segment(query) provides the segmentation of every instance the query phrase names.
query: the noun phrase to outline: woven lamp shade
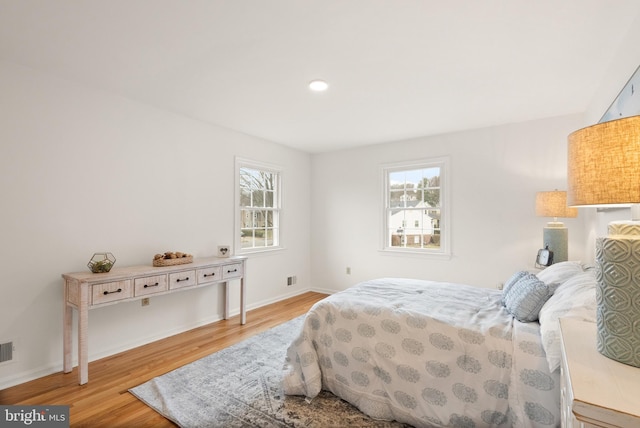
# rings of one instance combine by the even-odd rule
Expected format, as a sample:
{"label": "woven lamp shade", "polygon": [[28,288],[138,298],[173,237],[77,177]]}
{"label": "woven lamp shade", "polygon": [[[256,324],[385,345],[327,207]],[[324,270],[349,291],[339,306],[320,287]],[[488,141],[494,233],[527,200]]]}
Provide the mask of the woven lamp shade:
{"label": "woven lamp shade", "polygon": [[599,124],[576,131],[569,135],[568,140],[568,205],[573,206],[616,205],[640,203],[640,115]]}
{"label": "woven lamp shade", "polygon": [[597,309],[596,313],[597,333],[596,343],[598,352],[607,357],[635,367],[640,367],[640,279],[640,224],[638,210],[640,199],[640,115],[599,124],[579,130],[569,135],[568,142],[568,204],[578,206],[611,205],[631,205],[632,221],[619,221],[608,223],[608,237],[596,238],[596,293]]}
{"label": "woven lamp shade", "polygon": [[554,191],[536,192],[536,216],[545,217],[555,217],[572,218],[577,217],[578,212],[577,208],[569,207],[567,204],[567,191]]}

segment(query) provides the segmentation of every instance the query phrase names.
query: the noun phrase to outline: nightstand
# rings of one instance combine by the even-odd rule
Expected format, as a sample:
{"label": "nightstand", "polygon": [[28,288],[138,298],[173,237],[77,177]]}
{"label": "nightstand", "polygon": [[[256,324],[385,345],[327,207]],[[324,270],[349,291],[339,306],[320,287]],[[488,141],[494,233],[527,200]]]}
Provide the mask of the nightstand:
{"label": "nightstand", "polygon": [[596,324],[572,319],[561,319],[560,324],[562,347],[561,386],[561,418],[563,427],[640,427],[640,369],[614,361],[600,354],[596,348]]}

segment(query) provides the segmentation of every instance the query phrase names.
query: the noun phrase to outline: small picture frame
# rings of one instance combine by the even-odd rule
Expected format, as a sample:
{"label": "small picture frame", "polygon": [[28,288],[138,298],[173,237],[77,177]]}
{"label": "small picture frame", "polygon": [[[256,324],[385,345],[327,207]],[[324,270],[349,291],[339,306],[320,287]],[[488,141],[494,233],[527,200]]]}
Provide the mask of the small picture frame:
{"label": "small picture frame", "polygon": [[218,257],[228,257],[231,255],[231,251],[230,246],[226,245],[220,245],[222,246],[218,246]]}

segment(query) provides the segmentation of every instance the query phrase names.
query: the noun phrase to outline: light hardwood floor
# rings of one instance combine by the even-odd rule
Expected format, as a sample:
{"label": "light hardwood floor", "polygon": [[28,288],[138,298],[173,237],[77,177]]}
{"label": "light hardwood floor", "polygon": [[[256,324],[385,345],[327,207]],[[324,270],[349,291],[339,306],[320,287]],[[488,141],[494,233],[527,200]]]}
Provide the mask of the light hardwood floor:
{"label": "light hardwood floor", "polygon": [[71,427],[176,427],[173,423],[163,417],[129,393],[128,389],[243,340],[249,337],[306,313],[313,304],[327,296],[316,292],[308,292],[289,299],[247,312],[247,324],[239,325],[239,316],[211,324],[118,354],[89,363],[89,382],[84,385],[78,385],[77,367],[67,374],[60,372],[0,391],[0,404],[29,405],[70,405]]}

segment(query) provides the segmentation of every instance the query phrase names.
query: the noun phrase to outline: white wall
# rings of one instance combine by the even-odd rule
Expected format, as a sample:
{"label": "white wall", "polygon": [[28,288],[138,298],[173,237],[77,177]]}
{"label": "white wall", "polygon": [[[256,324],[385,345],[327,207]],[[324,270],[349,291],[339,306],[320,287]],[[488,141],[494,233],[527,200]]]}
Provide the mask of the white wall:
{"label": "white wall", "polygon": [[[286,249],[275,254],[251,256],[247,268],[248,307],[254,307],[306,290],[310,285],[309,234],[310,155],[305,153],[150,107],[118,96],[94,90],[20,67],[0,62],[0,197],[2,201],[0,228],[2,243],[0,250],[0,344],[13,339],[16,345],[16,361],[0,365],[0,388],[62,369],[62,272],[86,271],[86,264],[94,252],[111,251],[117,258],[116,267],[150,263],[154,253],[172,250],[185,251],[198,256],[214,255],[219,244],[233,244],[234,156],[239,156],[282,166],[284,175],[283,240]],[[222,287],[209,287],[172,295],[152,297],[150,306],[142,308],[139,302],[114,305],[89,312],[89,344],[90,360],[222,318]],[[232,313],[239,310],[239,295],[236,290],[232,296]],[[287,275],[297,275],[297,286],[286,287]]]}
{"label": "white wall", "polygon": [[[602,117],[636,70],[640,65],[640,49],[638,49],[638,41],[640,41],[640,16],[637,16],[625,37],[622,44],[616,48],[612,61],[608,68],[607,73],[596,92],[584,116],[584,120],[580,128],[593,125],[599,122]],[[586,243],[588,253],[593,259],[595,254],[595,245],[596,237],[608,236],[607,227],[608,223],[612,221],[627,220],[631,219],[630,209],[621,209],[599,212],[594,208],[579,208],[580,214],[585,220],[584,227],[584,233],[588,235]]]}
{"label": "white wall", "polygon": [[[359,281],[384,276],[411,277],[464,283],[493,288],[517,270],[533,268],[536,251],[542,246],[542,230],[548,219],[535,216],[535,195],[537,191],[566,189],[566,136],[581,124],[581,115],[569,116],[378,145],[318,155],[313,157],[312,196],[312,276],[314,289],[341,290]],[[451,210],[452,256],[450,260],[430,259],[425,257],[388,255],[379,251],[381,247],[382,213],[381,164],[448,155],[451,163]],[[573,260],[584,258],[583,240],[579,218],[564,220],[569,229],[569,257]],[[351,275],[346,275],[346,267],[351,267]]]}

